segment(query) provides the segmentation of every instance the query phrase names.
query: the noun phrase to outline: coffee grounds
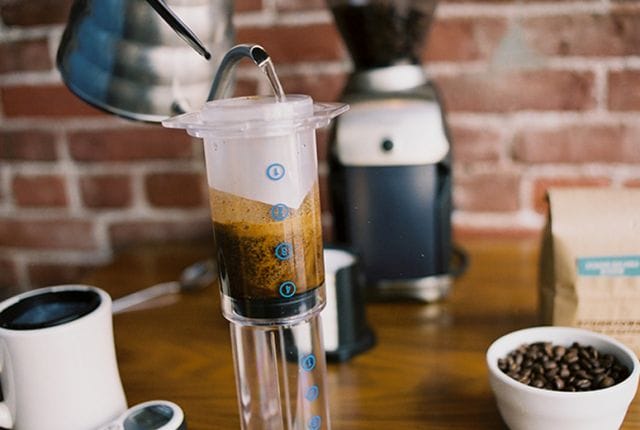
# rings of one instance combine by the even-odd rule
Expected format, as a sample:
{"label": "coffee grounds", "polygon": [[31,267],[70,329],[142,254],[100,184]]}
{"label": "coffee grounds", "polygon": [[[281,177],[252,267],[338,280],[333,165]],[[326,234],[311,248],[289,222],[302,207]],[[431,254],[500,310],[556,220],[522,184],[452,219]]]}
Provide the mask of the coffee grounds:
{"label": "coffee grounds", "polygon": [[331,8],[337,25],[349,50],[357,69],[367,69],[407,63],[412,64],[420,64],[421,53],[427,31],[432,22],[435,2],[430,2],[399,4],[390,1],[359,4],[338,4]]}
{"label": "coffee grounds", "polygon": [[618,361],[616,357],[610,354],[602,354],[592,346],[585,346],[575,342],[569,348],[559,345],[554,345],[550,342],[539,342],[530,344],[524,344],[504,357],[498,360],[499,369],[513,379],[517,381],[533,387],[557,391],[565,391],[569,392],[588,391],[606,388],[619,383],[626,379],[630,374],[628,369]]}
{"label": "coffee grounds", "polygon": [[281,299],[286,300],[320,286],[324,281],[324,270],[322,250],[322,235],[320,215],[319,188],[316,182],[298,209],[287,208],[287,216],[283,219],[274,219],[272,213],[273,206],[260,202],[247,199],[211,188],[210,193],[211,210],[221,275],[223,293],[237,300],[252,299]]}

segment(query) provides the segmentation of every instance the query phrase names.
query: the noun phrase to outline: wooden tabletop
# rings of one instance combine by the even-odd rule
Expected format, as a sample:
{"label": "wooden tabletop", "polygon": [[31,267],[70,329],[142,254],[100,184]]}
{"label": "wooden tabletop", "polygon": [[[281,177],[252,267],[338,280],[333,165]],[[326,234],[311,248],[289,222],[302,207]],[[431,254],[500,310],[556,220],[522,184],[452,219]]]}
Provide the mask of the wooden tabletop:
{"label": "wooden tabletop", "polygon": [[[468,273],[456,281],[451,297],[441,303],[430,305],[411,303],[367,303],[367,318],[378,339],[374,348],[346,363],[329,365],[328,374],[332,427],[339,430],[416,429],[504,429],[488,383],[484,354],[491,341],[508,332],[537,324],[537,275],[538,241],[505,239],[499,240],[475,239],[461,242],[472,258]],[[190,430],[239,429],[239,423],[228,322],[221,317],[217,285],[211,285],[202,291],[172,296],[151,304],[155,306],[114,316],[114,332],[121,377],[130,405],[153,399],[172,400],[184,409]],[[182,268],[213,253],[210,244],[200,244],[178,244],[132,248],[118,256],[112,264],[91,274],[84,281],[108,291],[114,298],[157,282],[177,279]],[[640,429],[640,400],[636,397],[626,417],[623,429]]]}

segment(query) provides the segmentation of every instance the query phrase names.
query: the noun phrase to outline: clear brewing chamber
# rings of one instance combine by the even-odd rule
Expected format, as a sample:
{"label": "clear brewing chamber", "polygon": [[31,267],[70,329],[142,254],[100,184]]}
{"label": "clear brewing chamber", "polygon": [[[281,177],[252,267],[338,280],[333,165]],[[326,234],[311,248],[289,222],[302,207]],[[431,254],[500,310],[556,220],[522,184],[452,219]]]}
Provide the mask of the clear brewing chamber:
{"label": "clear brewing chamber", "polygon": [[203,138],[213,224],[220,266],[223,314],[230,320],[239,324],[266,325],[289,324],[304,320],[319,310],[324,302],[324,274],[316,152],[315,129],[328,124],[331,119],[347,109],[347,105],[314,103],[309,96],[289,94],[284,102],[277,102],[274,97],[246,97],[216,100],[206,104],[202,111],[183,115],[164,122],[165,126],[186,129],[191,135]]}
{"label": "clear brewing chamber", "polygon": [[314,104],[308,96],[288,95],[285,101],[276,101],[274,97],[249,97],[217,100],[207,103],[201,112],[190,113],[162,122],[167,127],[186,129],[189,134],[203,138],[212,217],[220,270],[223,315],[230,321],[240,413],[241,429],[246,430],[288,429],[330,430],[328,399],[325,384],[326,367],[321,331],[320,312],[324,304],[324,268],[317,169],[315,129],[327,125],[332,118],[348,109],[345,104]]}

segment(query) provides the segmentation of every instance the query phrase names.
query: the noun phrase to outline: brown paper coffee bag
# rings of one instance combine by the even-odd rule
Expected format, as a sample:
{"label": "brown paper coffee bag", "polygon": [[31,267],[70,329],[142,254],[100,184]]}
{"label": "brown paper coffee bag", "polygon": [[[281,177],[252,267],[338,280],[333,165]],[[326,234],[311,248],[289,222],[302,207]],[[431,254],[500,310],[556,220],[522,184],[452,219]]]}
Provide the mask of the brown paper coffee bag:
{"label": "brown paper coffee bag", "polygon": [[549,190],[549,219],[545,230],[540,263],[540,298],[542,318],[545,324],[576,326],[611,335],[627,345],[640,355],[640,189],[587,189],[563,188]]}

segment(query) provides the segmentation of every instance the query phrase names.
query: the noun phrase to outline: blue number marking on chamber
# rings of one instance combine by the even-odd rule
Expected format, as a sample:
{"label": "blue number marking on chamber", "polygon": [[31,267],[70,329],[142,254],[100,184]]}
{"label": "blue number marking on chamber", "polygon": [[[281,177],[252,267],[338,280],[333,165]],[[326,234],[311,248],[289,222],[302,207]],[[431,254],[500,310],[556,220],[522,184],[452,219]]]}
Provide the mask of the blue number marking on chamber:
{"label": "blue number marking on chamber", "polygon": [[315,368],[316,364],[316,358],[314,354],[310,354],[303,356],[301,360],[300,359],[300,364],[303,370],[309,372],[313,370]]}
{"label": "blue number marking on chamber", "polygon": [[289,209],[285,204],[279,203],[278,203],[271,208],[271,216],[273,220],[277,221],[281,221],[286,219],[289,215]]}
{"label": "blue number marking on chamber", "polygon": [[296,290],[296,286],[294,282],[290,281],[284,281],[279,287],[279,293],[282,297],[286,298],[290,298],[291,297],[295,294]]}
{"label": "blue number marking on chamber", "polygon": [[280,242],[275,249],[275,255],[279,260],[283,261],[287,260],[291,258],[293,249],[292,250],[292,245],[286,242]]}
{"label": "blue number marking on chamber", "polygon": [[316,415],[309,420],[308,427],[309,430],[318,430],[321,426],[322,422],[322,418],[320,416]]}
{"label": "blue number marking on chamber", "polygon": [[306,392],[305,395],[305,399],[311,402],[315,401],[318,398],[319,394],[319,389],[317,385],[312,385],[314,386],[309,387]]}
{"label": "blue number marking on chamber", "polygon": [[277,181],[283,178],[286,172],[285,168],[282,164],[278,163],[272,163],[267,167],[266,172],[267,177],[272,180]]}

